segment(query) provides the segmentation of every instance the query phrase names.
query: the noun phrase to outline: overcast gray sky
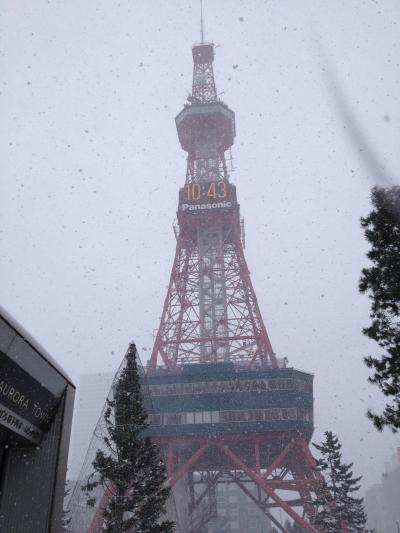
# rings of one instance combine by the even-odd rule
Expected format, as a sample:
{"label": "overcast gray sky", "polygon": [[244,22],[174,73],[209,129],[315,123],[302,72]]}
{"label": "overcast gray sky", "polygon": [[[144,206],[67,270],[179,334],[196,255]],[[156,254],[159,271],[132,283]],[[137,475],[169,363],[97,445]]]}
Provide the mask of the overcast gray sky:
{"label": "overcast gray sky", "polygon": [[[1,1],[0,56],[1,259],[1,304],[41,342],[77,383],[79,373],[116,370],[130,340],[136,340],[143,362],[148,357],[160,316],[174,253],[175,240],[172,230],[179,190],[185,178],[185,156],[178,143],[173,121],[190,91],[192,71],[191,46],[199,37],[199,9],[197,0],[43,1]],[[367,408],[382,405],[380,394],[366,382],[368,373],[361,358],[379,350],[361,334],[362,327],[368,325],[369,301],[358,293],[358,280],[367,249],[358,219],[369,212],[369,191],[376,177],[363,162],[364,146],[356,145],[347,134],[350,128],[333,104],[328,60],[366,137],[384,166],[381,172],[400,177],[400,65],[400,5],[397,0],[268,0],[204,0],[206,38],[216,42],[215,74],[220,95],[236,113],[237,128],[232,179],[236,185],[246,226],[246,255],[261,308],[275,351],[296,367],[315,373],[315,440],[320,440],[325,429],[336,431],[344,446],[344,456],[364,478],[366,486],[377,480],[399,439],[386,432],[378,434],[364,416]]]}

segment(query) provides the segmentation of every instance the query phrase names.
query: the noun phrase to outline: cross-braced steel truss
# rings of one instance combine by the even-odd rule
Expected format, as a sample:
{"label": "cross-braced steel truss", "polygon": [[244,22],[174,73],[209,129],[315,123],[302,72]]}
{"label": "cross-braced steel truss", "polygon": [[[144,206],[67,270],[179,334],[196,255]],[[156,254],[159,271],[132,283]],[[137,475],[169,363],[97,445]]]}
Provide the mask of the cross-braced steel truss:
{"label": "cross-braced steel truss", "polygon": [[[160,323],[148,367],[149,374],[157,375],[158,365],[178,373],[184,364],[232,362],[236,368],[245,366],[277,368],[277,361],[267,334],[250,277],[242,246],[239,207],[234,186],[230,184],[224,153],[233,145],[235,133],[234,113],[218,99],[213,72],[214,45],[201,43],[193,48],[194,65],[192,94],[176,120],[181,147],[188,152],[186,183],[180,194],[176,251]],[[257,495],[251,494],[251,498],[280,531],[285,531],[274,515],[274,508],[281,509],[307,532],[316,533],[317,529],[312,525],[315,511],[311,496],[321,482],[307,443],[310,436],[285,429],[258,433],[222,433],[210,427],[210,432],[201,438],[193,428],[192,433],[178,429],[174,436],[155,438],[166,457],[171,486],[187,475],[192,533],[198,533],[208,520],[216,516],[215,487],[228,478],[246,492],[249,483],[255,484],[258,489]],[[200,409],[205,406],[198,405],[187,410]],[[101,517],[99,509],[95,516]]]}
{"label": "cross-braced steel truss", "polygon": [[[201,531],[200,525],[217,516],[215,505],[215,487],[220,483],[235,482],[259,508],[281,531],[286,531],[271,511],[278,508],[307,532],[315,533],[319,530],[312,525],[315,509],[312,503],[313,495],[321,484],[321,476],[315,468],[315,464],[305,439],[301,434],[287,434],[283,437],[290,440],[282,441],[282,434],[270,435],[265,434],[218,436],[210,438],[178,438],[159,441],[161,446],[168,449],[168,458],[167,465],[170,483],[173,487],[183,476],[187,476],[189,500],[189,511],[192,518],[192,533]],[[259,489],[256,495],[249,490],[249,484],[253,484]],[[182,450],[192,450],[183,454]]]}
{"label": "cross-braced steel truss", "polygon": [[211,235],[199,245],[197,237],[193,238],[190,231],[182,230],[178,236],[176,252],[160,324],[150,362],[150,369],[155,370],[159,356],[166,367],[171,369],[186,363],[201,362],[215,362],[229,360],[240,364],[246,363],[252,365],[259,361],[274,367],[278,366],[263,322],[245,258],[240,237],[240,226],[236,223],[237,211],[230,215],[214,216],[211,224],[205,217],[203,226],[199,216],[197,221],[202,228],[207,227],[210,233],[214,227],[219,229],[218,237],[221,242],[217,251],[205,249],[213,246]]}

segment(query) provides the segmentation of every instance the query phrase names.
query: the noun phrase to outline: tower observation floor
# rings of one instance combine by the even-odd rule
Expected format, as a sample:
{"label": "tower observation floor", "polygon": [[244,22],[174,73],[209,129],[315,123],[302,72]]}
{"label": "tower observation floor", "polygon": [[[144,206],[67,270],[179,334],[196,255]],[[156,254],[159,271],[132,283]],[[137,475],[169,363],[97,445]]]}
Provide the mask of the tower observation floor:
{"label": "tower observation floor", "polygon": [[146,379],[149,390],[149,398],[145,400],[146,407],[149,413],[150,425],[146,433],[155,438],[209,435],[221,437],[241,433],[259,433],[292,432],[301,433],[306,440],[310,440],[313,430],[313,375],[291,368],[243,368],[230,362],[189,364],[173,371],[160,369],[147,375]]}

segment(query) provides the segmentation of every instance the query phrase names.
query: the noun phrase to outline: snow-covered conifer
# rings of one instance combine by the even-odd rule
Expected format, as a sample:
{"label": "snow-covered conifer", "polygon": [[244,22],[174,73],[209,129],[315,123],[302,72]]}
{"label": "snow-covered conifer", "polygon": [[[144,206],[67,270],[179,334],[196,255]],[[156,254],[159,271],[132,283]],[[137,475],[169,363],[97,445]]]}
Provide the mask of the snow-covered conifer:
{"label": "snow-covered conifer", "polygon": [[325,434],[325,440],[320,444],[312,444],[320,452],[320,457],[317,461],[317,468],[322,475],[323,482],[313,503],[318,510],[313,523],[324,533],[336,533],[340,532],[353,533],[365,533],[366,517],[363,506],[363,499],[355,496],[360,487],[359,482],[362,477],[354,477],[352,470],[353,463],[345,464],[342,460],[341,445],[337,437],[328,430]]}
{"label": "snow-covered conifer", "polygon": [[[112,400],[107,400],[107,406],[104,417],[108,435],[104,438],[108,453],[98,449],[93,465],[94,471],[92,479],[82,488],[89,494],[100,485],[110,494],[107,507],[103,512],[104,521],[102,530],[108,533],[173,533],[175,529],[173,522],[162,520],[170,490],[166,485],[166,470],[158,448],[144,433],[148,426],[147,415],[143,405],[143,399],[137,363],[137,355],[135,346],[131,344],[126,355],[126,363],[116,383]],[[94,497],[88,499],[89,504],[94,504]]]}

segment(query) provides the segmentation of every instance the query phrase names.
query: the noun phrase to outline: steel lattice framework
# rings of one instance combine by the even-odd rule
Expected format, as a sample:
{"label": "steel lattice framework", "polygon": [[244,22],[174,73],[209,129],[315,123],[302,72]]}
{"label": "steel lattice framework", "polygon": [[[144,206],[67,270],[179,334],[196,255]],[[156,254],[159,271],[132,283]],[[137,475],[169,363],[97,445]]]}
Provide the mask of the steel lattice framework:
{"label": "steel lattice framework", "polygon": [[[240,367],[277,369],[278,365],[259,308],[244,255],[239,210],[236,197],[236,189],[229,181],[225,153],[233,143],[235,132],[234,115],[226,105],[218,99],[213,71],[214,45],[202,43],[193,47],[193,89],[189,102],[175,120],[182,148],[188,152],[185,186],[179,192],[177,247],[160,324],[148,368],[149,375],[156,374],[159,363],[171,372],[189,364],[229,361]],[[308,445],[310,435],[297,431],[282,432],[219,434],[187,437],[183,435],[157,439],[168,456],[168,469],[171,485],[186,475],[190,494],[191,532],[199,532],[216,511],[215,486],[227,479],[236,482],[281,531],[286,531],[271,513],[272,508],[280,508],[306,531],[317,532],[311,521],[315,513],[311,496],[321,481]],[[251,481],[259,488],[259,498],[255,497],[245,486]],[[196,510],[207,500],[208,512],[196,518]],[[216,190],[222,192],[217,199],[214,195]],[[295,498],[287,495],[296,492]]]}
{"label": "steel lattice framework", "polygon": [[214,200],[220,196],[226,199],[230,190],[233,207],[226,209],[217,208],[210,214],[206,208],[195,216],[182,211],[182,201],[178,214],[179,230],[175,257],[160,325],[151,357],[150,369],[155,370],[159,356],[165,366],[170,369],[184,363],[228,360],[253,364],[258,361],[276,367],[277,363],[260,311],[250,277],[243,251],[239,210],[236,200],[236,191],[229,181],[224,151],[234,142],[234,115],[217,97],[212,64],[214,53],[213,45],[205,44],[193,47],[194,70],[193,75],[193,95],[189,99],[191,103],[177,118],[177,126],[182,145],[188,152],[188,161],[185,187],[180,196],[194,185],[203,197],[208,190],[206,200]]}
{"label": "steel lattice framework", "polygon": [[[311,499],[321,481],[308,445],[313,431],[312,376],[293,369],[281,368],[273,351],[259,307],[244,254],[239,209],[235,186],[231,183],[224,154],[233,145],[235,134],[234,113],[218,98],[213,73],[214,45],[203,43],[192,48],[194,65],[192,95],[175,120],[181,147],[188,153],[186,179],[179,192],[177,242],[172,271],[153,350],[146,371],[150,389],[155,389],[149,434],[160,446],[166,459],[170,483],[173,487],[184,480],[187,486],[191,533],[202,533],[207,522],[216,515],[216,488],[220,482],[235,482],[282,532],[286,530],[272,513],[278,507],[307,532],[319,532],[312,522],[316,512]],[[94,533],[101,523],[100,507],[90,531]],[[277,382],[289,389],[281,395],[277,389]],[[258,496],[248,489],[250,483],[258,489]]]}
{"label": "steel lattice framework", "polygon": [[[160,440],[160,445],[168,450],[168,474],[172,486],[184,475],[188,475],[189,497],[189,508],[193,518],[190,533],[200,533],[202,527],[213,515],[215,503],[215,488],[218,483],[235,482],[275,525],[282,533],[287,531],[271,513],[271,509],[278,508],[282,510],[307,532],[317,533],[318,529],[310,523],[315,514],[312,502],[312,495],[317,489],[321,482],[320,474],[315,470],[315,463],[305,439],[299,433],[287,434],[283,439],[281,434],[234,435],[202,439]],[[179,451],[183,447],[195,449],[186,462],[179,456]],[[202,513],[196,521],[196,511],[206,498],[210,513]],[[246,487],[252,482],[260,489],[257,497]],[[220,468],[210,468],[211,463],[220,464]],[[293,507],[303,509],[301,516]],[[196,481],[192,472],[197,472],[198,476]],[[297,492],[297,497],[289,496]]]}
{"label": "steel lattice framework", "polygon": [[[207,226],[207,217],[197,219],[204,242],[202,250],[184,230],[179,233],[175,257],[160,327],[157,334],[150,365],[150,369],[155,369],[158,354],[166,367],[171,369],[185,363],[225,359],[242,363],[247,362],[253,365],[258,360],[276,367],[276,360],[260,312],[243,252],[237,215],[235,212],[231,220],[213,218],[211,228]],[[199,283],[209,289],[203,297],[204,303],[199,300]],[[213,234],[217,236],[217,243],[212,239]],[[213,302],[222,302],[219,308]],[[216,249],[221,253],[218,257]],[[219,231],[214,229],[219,226]]]}

